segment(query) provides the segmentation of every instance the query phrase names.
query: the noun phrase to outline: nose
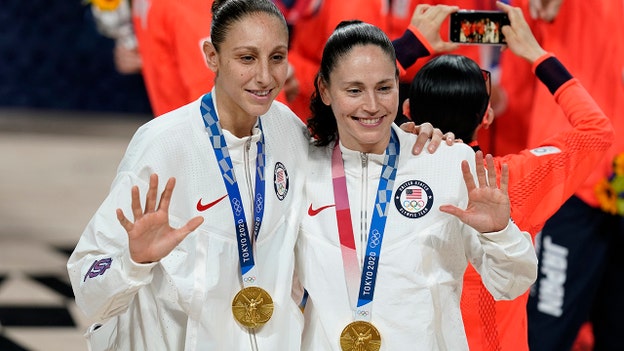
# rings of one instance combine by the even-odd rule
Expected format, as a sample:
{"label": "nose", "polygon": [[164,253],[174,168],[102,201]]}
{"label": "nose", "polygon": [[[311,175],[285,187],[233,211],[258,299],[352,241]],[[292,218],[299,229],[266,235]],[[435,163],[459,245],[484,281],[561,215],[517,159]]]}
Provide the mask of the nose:
{"label": "nose", "polygon": [[264,86],[264,85],[268,85],[271,79],[270,63],[266,61],[260,61],[260,62],[257,67],[256,75],[256,79],[257,83]]}
{"label": "nose", "polygon": [[377,98],[377,96],[374,91],[368,91],[364,96],[363,110],[368,113],[372,115],[376,114],[379,110],[379,104]]}

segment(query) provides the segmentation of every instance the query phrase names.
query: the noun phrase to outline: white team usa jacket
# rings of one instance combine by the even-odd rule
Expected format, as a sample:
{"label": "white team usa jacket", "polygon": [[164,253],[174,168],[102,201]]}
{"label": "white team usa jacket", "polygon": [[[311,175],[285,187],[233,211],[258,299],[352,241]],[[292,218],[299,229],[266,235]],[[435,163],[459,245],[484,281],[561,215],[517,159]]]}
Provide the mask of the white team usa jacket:
{"label": "white team usa jacket", "polygon": [[[395,128],[400,140],[400,159],[381,249],[372,309],[371,321],[381,334],[381,350],[468,350],[460,309],[463,274],[468,263],[474,265],[486,286],[496,299],[512,299],[524,293],[536,279],[537,261],[529,234],[522,232],[511,221],[506,229],[495,233],[479,233],[453,216],[439,211],[440,204],[452,204],[464,208],[467,203],[467,192],[460,166],[462,160],[468,160],[474,173],[474,152],[465,144],[443,145],[433,154],[411,155],[414,137]],[[340,336],[344,327],[354,320],[354,308],[349,302],[337,228],[331,169],[331,147],[311,147],[308,178],[305,191],[307,200],[296,251],[298,272],[302,283],[309,293],[302,350],[340,350]],[[384,155],[362,154],[342,147],[353,229],[361,272],[362,262]]]}
{"label": "white team usa jacket", "polygon": [[[114,350],[210,350],[247,351],[251,349],[249,332],[235,321],[232,315],[232,299],[242,287],[232,211],[219,168],[201,116],[199,100],[150,121],[136,132],[120,164],[109,194],[88,224],[67,265],[78,306],[92,319],[101,322],[110,321],[116,331],[110,341]],[[272,296],[275,307],[271,320],[255,333],[259,350],[299,350],[303,316],[291,297],[296,229],[289,225],[290,217],[299,206],[294,199],[301,197],[308,144],[303,123],[288,109],[276,101],[266,115],[261,117],[266,149],[265,178],[266,182],[264,218],[255,248],[258,284]],[[159,195],[169,177],[177,177],[170,208],[170,226],[179,227],[195,216],[204,216],[205,222],[159,263],[136,264],[129,257],[127,234],[116,218],[115,210],[120,207],[132,221],[130,188],[138,184],[144,202],[150,175],[153,171],[159,175]],[[252,214],[245,173],[250,172],[251,184],[255,183],[256,142],[260,133],[256,130],[250,144],[248,164],[244,161],[247,138],[240,140],[225,132],[247,217]]]}

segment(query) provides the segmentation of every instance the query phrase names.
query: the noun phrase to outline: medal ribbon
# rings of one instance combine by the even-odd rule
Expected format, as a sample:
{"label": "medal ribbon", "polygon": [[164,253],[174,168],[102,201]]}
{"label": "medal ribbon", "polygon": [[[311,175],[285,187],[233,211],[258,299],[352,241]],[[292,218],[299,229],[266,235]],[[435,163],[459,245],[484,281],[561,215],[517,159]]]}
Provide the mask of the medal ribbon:
{"label": "medal ribbon", "polygon": [[[253,245],[246,220],[244,208],[240,192],[225,139],[217,117],[211,93],[207,93],[202,99],[200,111],[214,151],[228,195],[234,218],[234,224],[238,246],[240,267],[244,287],[257,285],[257,276],[253,252]],[[256,176],[254,199],[254,216],[253,239],[257,239],[262,222],[264,211],[265,186],[264,171],[265,164],[264,143],[264,137],[262,133],[260,139],[257,143]],[[258,120],[260,130],[263,130],[259,119]]]}
{"label": "medal ribbon", "polygon": [[[375,202],[373,213],[359,285],[359,294],[356,289],[359,264],[357,258],[354,236],[349,205],[344,165],[337,140],[332,155],[332,173],[334,194],[336,206],[336,216],[349,299],[352,306],[356,306],[354,319],[359,320],[370,321],[371,317],[374,292],[382,242],[398,164],[399,154],[399,143],[396,134],[392,131],[390,142],[386,150]],[[357,304],[353,303],[357,295]]]}

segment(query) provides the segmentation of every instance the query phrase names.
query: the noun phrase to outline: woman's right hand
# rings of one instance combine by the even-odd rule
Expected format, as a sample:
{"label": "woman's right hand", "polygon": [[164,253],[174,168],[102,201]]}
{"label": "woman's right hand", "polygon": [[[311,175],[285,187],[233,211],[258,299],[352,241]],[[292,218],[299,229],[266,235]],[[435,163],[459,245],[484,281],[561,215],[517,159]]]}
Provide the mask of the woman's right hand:
{"label": "woman's right hand", "polygon": [[144,264],[158,261],[169,254],[186,236],[202,224],[204,219],[200,216],[195,217],[188,221],[183,227],[176,229],[169,226],[169,206],[175,183],[175,178],[169,178],[159,202],[157,198],[158,184],[158,174],[151,174],[149,188],[146,196],[145,209],[141,208],[140,196],[138,186],[133,186],[131,191],[134,222],[128,220],[121,209],[116,210],[117,218],[128,234],[130,255],[133,261]]}
{"label": "woman's right hand", "polygon": [[501,30],[505,37],[507,43],[507,47],[517,56],[525,58],[531,63],[535,62],[539,58],[546,53],[546,52],[537,41],[524,17],[522,10],[520,8],[510,6],[499,1],[497,1],[497,7],[508,15],[510,22],[510,26],[504,25]]}

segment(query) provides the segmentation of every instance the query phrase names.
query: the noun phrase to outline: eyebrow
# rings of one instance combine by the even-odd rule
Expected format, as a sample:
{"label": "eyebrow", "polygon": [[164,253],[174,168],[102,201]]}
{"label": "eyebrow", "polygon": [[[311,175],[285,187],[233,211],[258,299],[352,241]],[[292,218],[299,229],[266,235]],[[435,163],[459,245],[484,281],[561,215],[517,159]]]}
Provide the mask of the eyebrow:
{"label": "eyebrow", "polygon": [[[240,46],[238,47],[234,47],[233,50],[241,50],[258,51],[257,47],[253,46]],[[280,45],[275,47],[270,51],[273,51],[284,50],[288,51],[288,46],[284,45]]]}
{"label": "eyebrow", "polygon": [[[365,85],[365,83],[358,80],[353,80],[349,81],[346,81],[342,83],[346,85],[354,84],[361,85]],[[375,85],[384,84],[392,82],[396,81],[395,80],[394,78],[387,78],[389,79],[384,79],[375,83]]]}

